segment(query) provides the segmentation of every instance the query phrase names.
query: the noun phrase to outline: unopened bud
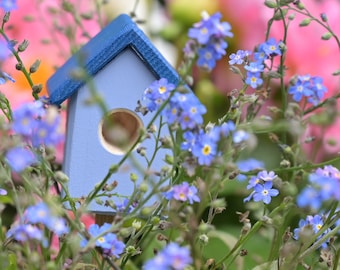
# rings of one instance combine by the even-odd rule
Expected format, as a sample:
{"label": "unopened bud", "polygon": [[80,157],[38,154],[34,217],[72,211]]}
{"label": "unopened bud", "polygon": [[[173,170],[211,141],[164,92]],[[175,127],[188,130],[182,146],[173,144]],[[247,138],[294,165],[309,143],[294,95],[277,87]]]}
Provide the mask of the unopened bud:
{"label": "unopened bud", "polygon": [[31,66],[29,70],[30,73],[35,73],[38,69],[40,65],[41,61],[39,59],[35,61]]}
{"label": "unopened bud", "polygon": [[28,40],[24,40],[18,47],[18,52],[24,52],[27,48],[29,44]]}

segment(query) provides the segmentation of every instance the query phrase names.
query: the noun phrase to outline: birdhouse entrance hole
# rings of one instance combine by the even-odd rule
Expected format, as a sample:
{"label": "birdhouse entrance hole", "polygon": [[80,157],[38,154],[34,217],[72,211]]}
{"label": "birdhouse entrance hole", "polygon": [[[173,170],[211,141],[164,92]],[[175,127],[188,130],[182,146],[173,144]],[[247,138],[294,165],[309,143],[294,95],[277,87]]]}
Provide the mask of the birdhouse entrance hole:
{"label": "birdhouse entrance hole", "polygon": [[135,144],[139,137],[140,131],[143,127],[143,122],[136,113],[128,109],[123,108],[119,108],[111,111],[106,115],[102,118],[99,124],[99,138],[102,145],[107,151],[113,154],[118,155],[123,155]]}

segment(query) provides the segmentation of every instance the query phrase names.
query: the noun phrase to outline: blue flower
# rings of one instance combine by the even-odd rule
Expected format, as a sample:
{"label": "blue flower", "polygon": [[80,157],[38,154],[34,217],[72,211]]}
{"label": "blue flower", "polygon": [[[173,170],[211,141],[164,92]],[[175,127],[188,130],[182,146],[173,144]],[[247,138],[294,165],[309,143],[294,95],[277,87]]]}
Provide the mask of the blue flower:
{"label": "blue flower", "polygon": [[234,132],[232,136],[232,139],[235,144],[238,144],[243,142],[247,140],[248,140],[249,136],[249,135],[246,131],[242,130],[238,130]]}
{"label": "blue flower", "polygon": [[297,205],[300,207],[310,207],[313,209],[319,209],[324,202],[331,200],[340,200],[340,173],[338,169],[330,165],[323,168],[318,168],[315,172],[310,174],[308,178],[310,184],[303,189],[297,197]]}
{"label": "blue flower", "polygon": [[7,162],[13,171],[17,172],[21,172],[29,166],[37,162],[37,160],[35,156],[29,149],[22,147],[18,146],[8,150],[5,156]]}
{"label": "blue flower", "polygon": [[144,99],[147,99],[148,101],[147,107],[151,112],[158,109],[163,103],[163,102],[169,98],[171,91],[175,89],[175,85],[171,83],[170,84],[166,78],[162,78],[159,80],[157,80],[152,83],[144,92]]}
{"label": "blue flower", "polygon": [[179,201],[186,202],[188,200],[189,204],[193,204],[195,202],[200,202],[200,199],[197,194],[198,192],[197,188],[195,186],[191,186],[186,182],[184,182],[178,185],[175,185],[168,191],[164,193],[164,197],[168,200],[172,200],[173,199]]}
{"label": "blue flower", "polygon": [[297,102],[301,101],[303,97],[307,97],[308,102],[313,104],[314,106],[318,104],[323,97],[326,92],[327,92],[327,88],[323,85],[323,80],[321,77],[317,76],[313,76],[313,77],[307,74],[308,75],[301,76],[297,76],[295,83],[290,86],[288,90],[289,94],[293,95],[293,100]]}
{"label": "blue flower", "polygon": [[[261,161],[251,158],[249,159],[237,161],[236,164],[238,168],[241,172],[249,172],[249,171],[257,169],[262,168],[264,167],[264,163]],[[247,179],[247,176],[242,174],[239,174],[236,179],[240,181],[243,181]]]}
{"label": "blue flower", "polygon": [[280,192],[276,189],[271,188],[273,184],[270,180],[269,182],[265,182],[262,186],[262,184],[257,184],[254,188],[255,193],[253,195],[253,199],[255,202],[262,201],[266,204],[269,204],[271,201],[271,197],[274,197],[278,195],[279,193]]}
{"label": "blue flower", "polygon": [[192,258],[191,258],[189,249],[185,247],[181,247],[176,243],[169,243],[164,249],[157,253],[157,254],[154,258],[149,260],[144,264],[143,269],[148,270],[183,270],[187,267],[192,263]]}
{"label": "blue flower", "polygon": [[261,77],[261,73],[259,72],[255,73],[247,71],[247,77],[245,81],[245,83],[249,85],[253,88],[255,89],[263,84],[263,81]]}
{"label": "blue flower", "polygon": [[216,64],[216,60],[219,58],[219,54],[217,54],[214,48],[215,47],[209,46],[201,48],[198,51],[198,56],[197,65],[208,70],[208,71],[213,69],[214,68]]}
{"label": "blue flower", "polygon": [[8,238],[12,237],[16,240],[22,242],[24,242],[31,239],[42,241],[46,240],[44,237],[42,230],[31,224],[18,224],[13,227],[6,233],[6,237]]}
{"label": "blue flower", "polygon": [[268,57],[271,56],[282,55],[282,53],[279,47],[279,43],[274,39],[276,38],[271,38],[266,41],[266,42],[262,44],[261,49]]}
{"label": "blue flower", "polygon": [[247,189],[253,189],[253,190],[250,195],[243,200],[245,202],[249,202],[252,198],[255,202],[262,201],[266,204],[269,204],[271,201],[271,197],[276,197],[279,193],[278,189],[273,189],[273,181],[276,177],[277,176],[273,173],[275,172],[260,171],[256,176],[252,176],[249,180],[247,187]]}
{"label": "blue flower", "polygon": [[17,1],[15,0],[3,0],[0,3],[0,7],[5,10],[4,11],[8,12],[11,11],[15,9],[17,9]]}
{"label": "blue flower", "polygon": [[51,215],[51,213],[49,207],[43,202],[39,202],[38,204],[31,206],[29,206],[26,210],[25,214],[26,220],[30,223],[34,224],[39,223],[46,224],[50,221]]}
{"label": "blue flower", "polygon": [[59,237],[65,234],[69,233],[69,228],[65,219],[60,217],[51,216],[50,218],[45,224],[48,229],[53,232]]}
{"label": "blue flower", "polygon": [[250,62],[249,64],[244,66],[244,68],[248,71],[252,73],[256,73],[263,72],[264,70],[264,65],[262,63],[258,62]]}
{"label": "blue flower", "polygon": [[[299,221],[299,227],[294,229],[294,234],[293,236],[295,240],[298,240],[300,237],[301,231],[303,231],[307,226],[311,227],[314,233],[316,234],[322,228],[324,224],[323,219],[323,217],[319,215],[313,215],[315,216],[308,215],[304,221],[303,219]],[[316,240],[318,240],[321,238],[331,230],[332,229],[328,228],[322,234],[318,236]],[[322,248],[326,248],[329,241],[329,239],[328,239],[323,243],[321,245]]]}
{"label": "blue flower", "polygon": [[265,169],[264,171],[260,171],[257,176],[259,178],[263,180],[264,181],[273,181],[277,176],[273,171],[267,172]]}
{"label": "blue flower", "polygon": [[229,64],[232,65],[236,64],[239,65],[243,64],[245,60],[251,53],[250,51],[239,50],[235,53],[237,54],[233,53],[229,56]]}
{"label": "blue flower", "polygon": [[54,119],[52,119],[46,120],[48,119],[37,120],[36,126],[32,132],[31,138],[32,142],[33,147],[37,147],[40,145],[52,146],[56,146],[57,145],[63,141],[64,137],[60,130],[61,119],[59,114],[55,114]]}
{"label": "blue flower", "polygon": [[[88,231],[91,237],[96,239],[95,245],[98,247],[102,248],[104,254],[118,258],[123,253],[125,248],[125,244],[119,240],[118,240],[116,235],[114,233],[110,232],[109,232],[111,228],[111,224],[107,223],[105,223],[101,226],[97,225],[98,224],[93,224],[89,227]],[[82,239],[81,244],[80,242],[81,247],[85,247],[88,243],[88,240],[84,239]]]}
{"label": "blue flower", "polygon": [[[189,29],[188,36],[193,39],[197,41],[196,50],[198,54],[198,58],[197,65],[209,71],[215,67],[216,63],[222,56],[226,54],[225,50],[228,46],[228,44],[225,40],[226,37],[232,37],[231,27],[229,23],[220,21],[222,17],[221,13],[216,13],[210,16],[205,11],[202,15],[203,17],[201,21],[197,23],[195,23],[193,27]],[[194,49],[195,45],[191,43],[187,43],[186,49],[187,57],[193,58],[192,56]]]}
{"label": "blue flower", "polygon": [[44,109],[43,104],[41,101],[35,101],[37,102],[27,103],[23,105],[14,111],[13,112],[13,117],[12,128],[15,133],[25,136],[30,136],[37,125],[37,118],[39,118],[43,117],[46,113]]}
{"label": "blue flower", "polygon": [[201,133],[196,140],[195,143],[192,148],[192,152],[193,156],[197,158],[198,162],[198,164],[203,165],[209,166],[212,162],[216,156],[217,150],[217,143],[209,134],[205,133]]}

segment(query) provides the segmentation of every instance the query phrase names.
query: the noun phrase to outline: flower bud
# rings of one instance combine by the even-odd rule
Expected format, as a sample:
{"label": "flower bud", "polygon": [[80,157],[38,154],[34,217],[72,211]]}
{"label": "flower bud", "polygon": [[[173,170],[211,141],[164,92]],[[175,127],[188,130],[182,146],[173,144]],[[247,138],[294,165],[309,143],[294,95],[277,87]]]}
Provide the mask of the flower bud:
{"label": "flower bud", "polygon": [[205,234],[201,234],[199,237],[199,240],[202,245],[207,245],[209,241],[209,237]]}
{"label": "flower bud", "polygon": [[134,173],[130,173],[130,179],[132,182],[136,182],[138,180],[138,176]]}
{"label": "flower bud", "polygon": [[271,8],[277,8],[277,5],[275,1],[266,0],[264,4],[268,7]]}
{"label": "flower bud", "polygon": [[24,52],[27,48],[29,44],[28,40],[24,40],[18,47],[18,52]]}
{"label": "flower bud", "polygon": [[334,35],[332,33],[328,32],[324,34],[321,36],[322,41],[323,40],[328,40]]}
{"label": "flower bud", "polygon": [[[35,73],[38,69],[40,65],[41,61],[39,59],[35,61],[31,66],[29,70],[30,73]],[[21,43],[19,46],[20,48]]]}
{"label": "flower bud", "polygon": [[301,27],[308,26],[310,24],[311,20],[311,18],[306,18],[302,20],[299,25]]}
{"label": "flower bud", "polygon": [[69,177],[64,173],[61,171],[56,171],[54,177],[55,175],[55,178],[57,182],[66,183],[69,181]]}

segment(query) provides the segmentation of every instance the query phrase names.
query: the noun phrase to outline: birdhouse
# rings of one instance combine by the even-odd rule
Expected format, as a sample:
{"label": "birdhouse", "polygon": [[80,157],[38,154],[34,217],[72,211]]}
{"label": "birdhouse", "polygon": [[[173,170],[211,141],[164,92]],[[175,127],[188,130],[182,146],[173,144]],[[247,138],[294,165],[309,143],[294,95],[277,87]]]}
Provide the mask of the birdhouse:
{"label": "birdhouse", "polygon": [[[154,116],[153,112],[143,116],[135,112],[137,101],[141,99],[144,91],[152,82],[161,78],[165,78],[170,82],[177,85],[179,78],[175,71],[128,15],[122,14],[114,20],[84,46],[62,66],[54,74],[47,83],[51,103],[59,105],[68,99],[67,126],[63,170],[69,177],[68,189],[71,197],[80,198],[89,194],[106,176],[110,167],[119,163],[126,152],[137,140],[140,128],[145,128]],[[117,172],[112,175],[108,182],[117,181],[118,185],[111,193],[128,197],[133,193],[134,184],[130,179],[130,173],[141,175],[132,161],[128,157]],[[79,57],[83,66],[91,77],[96,92],[106,104],[107,112],[105,117],[101,106],[88,104],[92,97],[89,85],[71,75],[79,66]],[[89,206],[90,211],[103,214],[114,213],[114,210],[93,201]],[[122,134],[118,133],[111,137],[106,119],[111,119],[113,123],[118,123],[125,128]],[[152,155],[155,147],[155,141],[150,139],[141,143],[146,150],[146,155]],[[164,152],[155,157],[152,167],[158,170],[165,164]],[[141,168],[147,169],[146,159],[137,153],[135,148],[131,153]],[[126,146],[122,148],[119,142],[121,138],[128,141]],[[102,202],[108,199],[115,201],[123,199],[112,197],[111,198],[101,197]]]}

